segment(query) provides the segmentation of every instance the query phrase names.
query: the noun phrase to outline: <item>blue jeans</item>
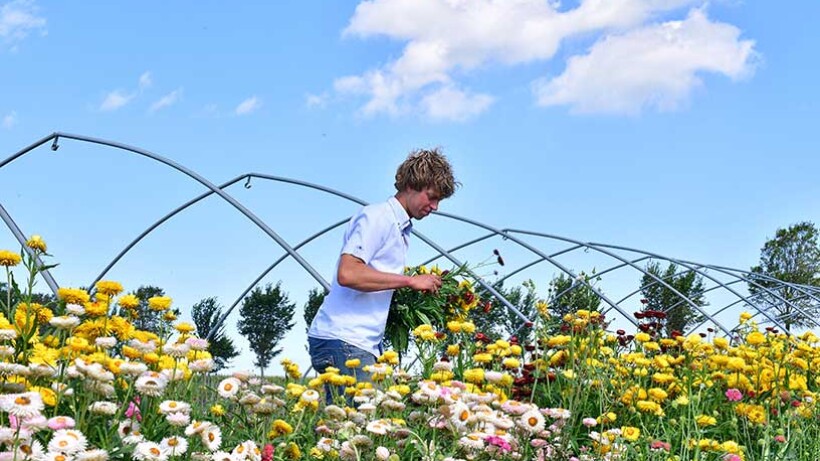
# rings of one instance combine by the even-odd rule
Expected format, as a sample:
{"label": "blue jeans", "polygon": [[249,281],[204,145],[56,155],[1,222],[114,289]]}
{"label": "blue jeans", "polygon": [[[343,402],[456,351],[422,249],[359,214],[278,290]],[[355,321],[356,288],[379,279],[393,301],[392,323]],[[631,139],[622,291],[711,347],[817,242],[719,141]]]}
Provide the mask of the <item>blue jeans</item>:
{"label": "blue jeans", "polygon": [[[372,353],[337,339],[325,339],[308,337],[309,351],[313,368],[319,373],[324,373],[328,367],[334,367],[340,370],[340,374],[352,376],[359,382],[370,382],[370,374],[361,369],[366,366],[375,364],[376,358]],[[335,395],[344,395],[344,387],[325,384],[326,404],[332,404]],[[344,362],[357,358],[361,362],[358,368],[348,368]],[[353,400],[347,398],[349,406]]]}

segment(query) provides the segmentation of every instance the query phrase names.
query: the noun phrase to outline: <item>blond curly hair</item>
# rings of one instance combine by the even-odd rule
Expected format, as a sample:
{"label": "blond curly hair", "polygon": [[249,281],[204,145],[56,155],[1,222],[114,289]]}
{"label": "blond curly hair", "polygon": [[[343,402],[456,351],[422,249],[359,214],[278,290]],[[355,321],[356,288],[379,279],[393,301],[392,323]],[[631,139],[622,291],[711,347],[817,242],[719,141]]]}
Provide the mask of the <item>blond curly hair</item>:
{"label": "blond curly hair", "polygon": [[441,152],[439,148],[416,150],[410,153],[405,161],[398,167],[395,178],[395,190],[402,192],[408,188],[419,191],[429,187],[434,189],[440,194],[442,199],[450,197],[461,184],[455,180],[451,165],[447,159]]}

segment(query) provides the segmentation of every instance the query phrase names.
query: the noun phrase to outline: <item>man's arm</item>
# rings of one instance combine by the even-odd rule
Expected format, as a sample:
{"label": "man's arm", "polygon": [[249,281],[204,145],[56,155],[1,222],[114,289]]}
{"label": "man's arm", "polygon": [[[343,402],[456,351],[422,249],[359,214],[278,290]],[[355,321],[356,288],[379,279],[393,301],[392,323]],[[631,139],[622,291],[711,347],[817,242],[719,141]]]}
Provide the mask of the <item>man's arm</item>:
{"label": "man's arm", "polygon": [[381,272],[365,264],[363,260],[349,254],[341,254],[337,274],[338,283],[342,286],[364,292],[370,292],[402,288],[407,287],[420,291],[437,291],[441,285],[441,281],[439,277],[433,274],[427,274],[411,276]]}

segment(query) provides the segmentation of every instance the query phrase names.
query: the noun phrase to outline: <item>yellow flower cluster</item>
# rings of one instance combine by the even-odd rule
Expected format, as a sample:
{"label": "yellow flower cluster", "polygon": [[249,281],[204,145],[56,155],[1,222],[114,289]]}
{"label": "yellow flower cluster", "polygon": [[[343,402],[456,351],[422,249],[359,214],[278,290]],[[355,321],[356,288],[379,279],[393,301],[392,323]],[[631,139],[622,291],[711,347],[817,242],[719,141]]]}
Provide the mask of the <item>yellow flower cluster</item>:
{"label": "yellow flower cluster", "polygon": [[0,250],[0,266],[10,267],[15,266],[21,262],[21,257],[18,253],[12,252],[8,250]]}

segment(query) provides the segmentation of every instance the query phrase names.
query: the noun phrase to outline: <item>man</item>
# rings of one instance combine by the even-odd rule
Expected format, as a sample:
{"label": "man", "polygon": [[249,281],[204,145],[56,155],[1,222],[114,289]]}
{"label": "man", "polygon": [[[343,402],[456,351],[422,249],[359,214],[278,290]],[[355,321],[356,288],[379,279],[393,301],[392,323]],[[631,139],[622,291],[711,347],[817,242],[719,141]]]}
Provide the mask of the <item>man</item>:
{"label": "man", "polygon": [[[353,376],[360,380],[369,379],[360,369],[367,365],[372,365],[382,352],[382,342],[393,290],[405,287],[421,291],[437,292],[441,285],[441,280],[437,275],[429,274],[406,276],[404,272],[412,219],[422,219],[438,208],[440,201],[451,196],[459,185],[454,178],[451,165],[438,149],[413,151],[398,168],[395,179],[396,194],[385,202],[363,207],[349,222],[331,289],[313,320],[308,332],[309,351],[313,368],[322,373],[330,366],[338,368],[342,374]],[[354,368],[345,365],[352,360],[359,360],[359,366]],[[327,403],[332,401],[332,389],[328,387]]]}

